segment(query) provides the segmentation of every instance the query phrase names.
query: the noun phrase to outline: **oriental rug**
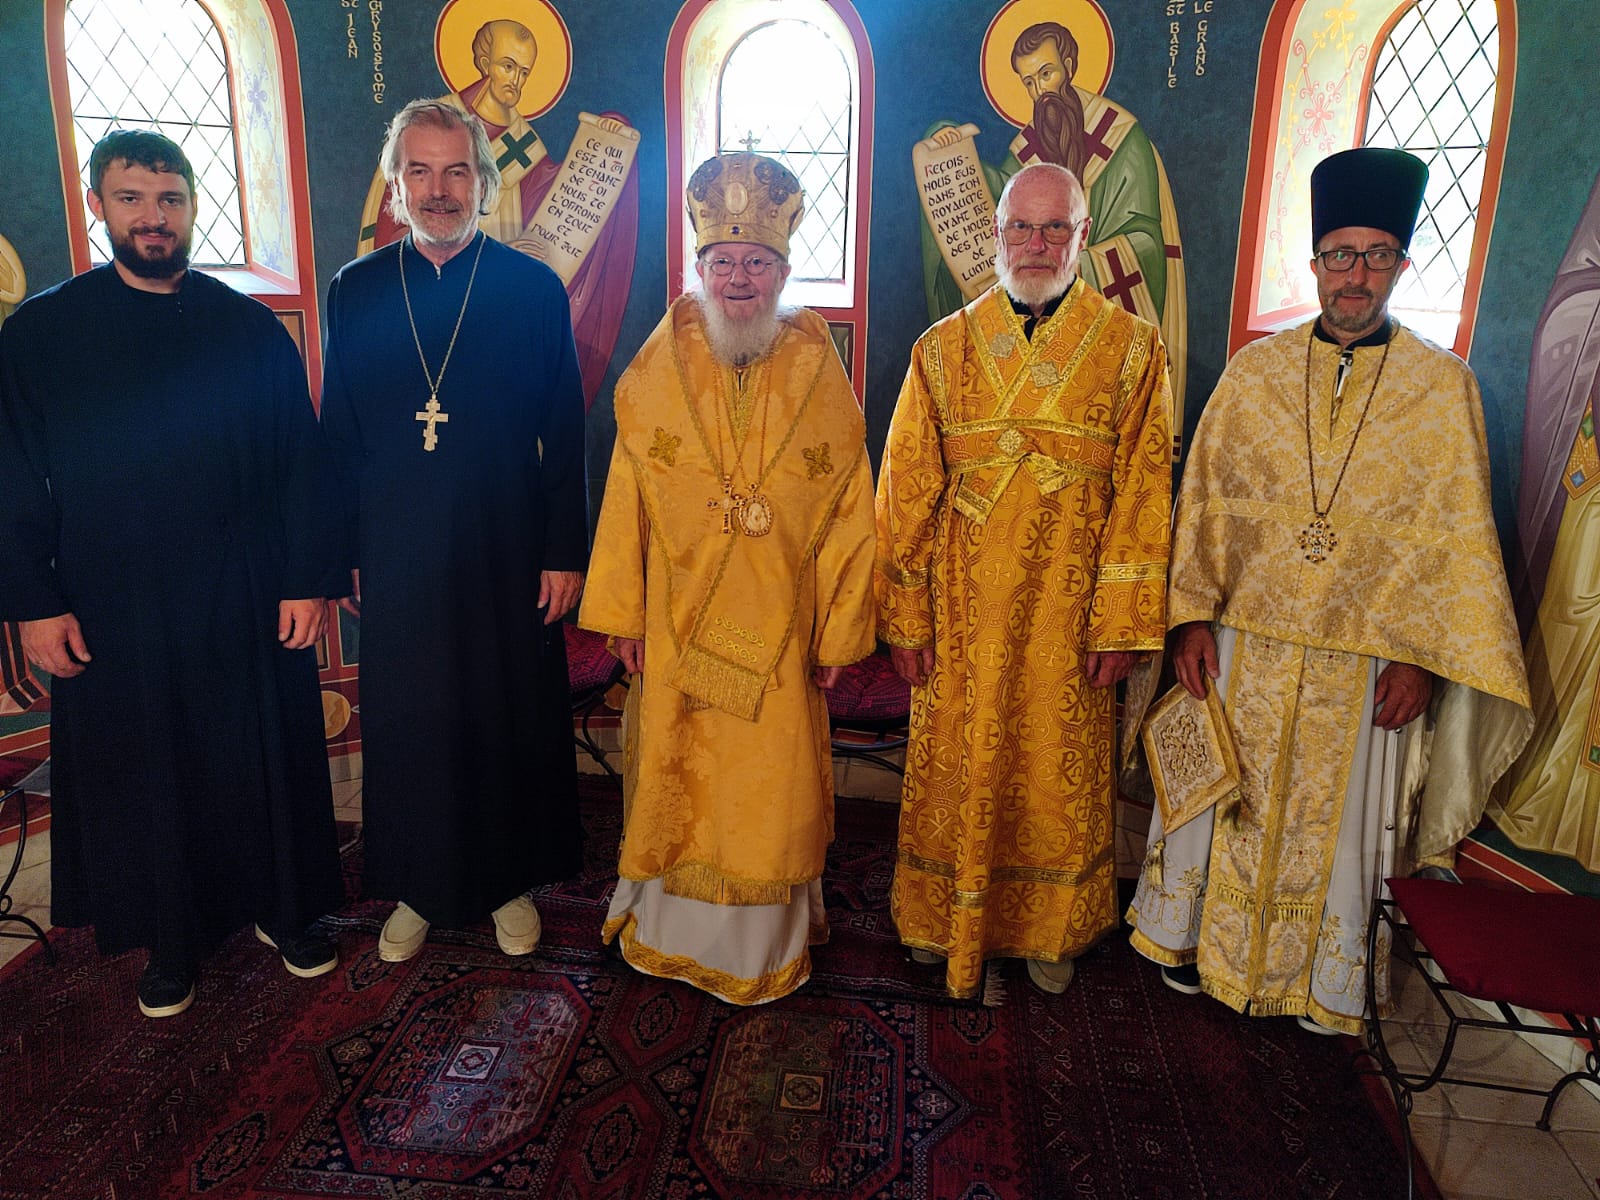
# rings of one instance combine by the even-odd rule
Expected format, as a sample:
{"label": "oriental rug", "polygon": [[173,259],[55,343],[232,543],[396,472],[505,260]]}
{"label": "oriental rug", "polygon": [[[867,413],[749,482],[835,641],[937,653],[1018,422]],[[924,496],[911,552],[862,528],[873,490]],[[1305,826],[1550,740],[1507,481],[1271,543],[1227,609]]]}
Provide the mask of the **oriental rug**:
{"label": "oriental rug", "polygon": [[[895,827],[894,806],[842,800],[826,888],[833,939],[817,951],[814,979],[791,998],[738,1010],[685,986],[638,975],[598,944],[621,819],[614,785],[585,779],[588,867],[578,880],[537,893],[546,941],[527,959],[500,956],[488,928],[438,933],[410,963],[381,963],[374,942],[387,905],[354,900],[332,920],[343,958],[337,972],[309,982],[291,976],[244,930],[206,968],[193,1009],[161,1022],[138,1017],[133,1000],[142,954],[100,959],[85,931],[56,931],[57,968],[32,952],[0,976],[0,1200],[142,1200],[368,1196],[415,1200],[509,1197],[783,1200],[1048,1200],[1097,1197],[1130,1200],[1359,1200],[1404,1194],[1400,1159],[1351,1066],[1345,1041],[1305,1035],[1291,1020],[1243,1020],[1215,1002],[1173,994],[1119,936],[1088,953],[1066,995],[1046,997],[1010,971],[999,1008],[947,1002],[938,977],[906,962],[886,912]],[[361,860],[358,840],[344,855],[352,884]]]}

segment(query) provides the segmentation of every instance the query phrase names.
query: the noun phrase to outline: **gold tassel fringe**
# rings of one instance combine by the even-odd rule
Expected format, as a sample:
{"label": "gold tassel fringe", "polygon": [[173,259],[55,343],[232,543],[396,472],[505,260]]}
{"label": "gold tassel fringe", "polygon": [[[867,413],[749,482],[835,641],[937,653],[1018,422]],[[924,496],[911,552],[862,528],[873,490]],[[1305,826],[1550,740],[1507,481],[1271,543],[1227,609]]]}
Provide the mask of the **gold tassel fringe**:
{"label": "gold tassel fringe", "polygon": [[713,904],[739,906],[776,905],[789,903],[793,886],[787,882],[757,881],[731,878],[704,864],[688,864],[671,869],[662,878],[662,890],[667,894]]}
{"label": "gold tassel fringe", "polygon": [[1164,858],[1165,838],[1152,845],[1148,851],[1144,866],[1145,877],[1151,886],[1159,890],[1165,890],[1164,879]]}

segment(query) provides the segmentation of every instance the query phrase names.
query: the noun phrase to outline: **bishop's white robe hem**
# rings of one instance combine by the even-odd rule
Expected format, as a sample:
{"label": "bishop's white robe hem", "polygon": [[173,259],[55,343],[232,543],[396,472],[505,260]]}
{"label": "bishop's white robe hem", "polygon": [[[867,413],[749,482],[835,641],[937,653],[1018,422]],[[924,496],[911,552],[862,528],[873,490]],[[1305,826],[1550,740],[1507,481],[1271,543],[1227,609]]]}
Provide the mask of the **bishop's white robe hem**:
{"label": "bishop's white robe hem", "polygon": [[667,894],[660,879],[640,881],[619,879],[602,934],[607,943],[620,936],[623,959],[642,973],[682,980],[731,1004],[748,1005],[768,1002],[789,994],[810,979],[809,946],[826,941],[828,932],[820,880],[792,886],[790,902],[779,905],[723,905]]}

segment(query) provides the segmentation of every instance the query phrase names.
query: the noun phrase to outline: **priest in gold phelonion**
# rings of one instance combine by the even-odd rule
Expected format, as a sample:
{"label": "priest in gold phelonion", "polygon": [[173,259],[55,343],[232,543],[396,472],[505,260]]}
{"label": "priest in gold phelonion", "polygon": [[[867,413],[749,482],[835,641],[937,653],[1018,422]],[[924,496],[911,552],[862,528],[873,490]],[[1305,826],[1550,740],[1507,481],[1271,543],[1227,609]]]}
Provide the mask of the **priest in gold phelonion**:
{"label": "priest in gold phelonion", "polygon": [[756,1004],[786,995],[810,977],[809,947],[828,936],[819,880],[832,831],[833,781],[824,688],[874,647],[872,486],[863,419],[824,320],[809,310],[780,307],[791,241],[805,204],[798,180],[784,165],[762,155],[740,153],[714,157],[694,170],[687,195],[702,288],[675,301],[619,381],[615,396],[617,430],[580,624],[606,634],[632,676],[624,716],[626,816],[617,887],[603,931],[636,970],[689,982],[734,1004]]}
{"label": "priest in gold phelonion", "polygon": [[1489,788],[1516,756],[1532,726],[1527,683],[1491,509],[1488,455],[1478,385],[1468,365],[1404,327],[1389,313],[1389,300],[1405,270],[1427,178],[1426,166],[1404,151],[1363,147],[1326,158],[1311,174],[1314,271],[1322,312],[1315,320],[1246,346],[1230,362],[1203,412],[1182,478],[1175,521],[1167,616],[1177,678],[1195,698],[1217,689],[1236,745],[1241,782],[1236,796],[1168,833],[1156,815],[1130,919],[1135,947],[1162,966],[1167,984],[1260,1016],[1293,1015],[1312,1031],[1355,1033],[1362,1027],[1369,967],[1380,1009],[1388,1005],[1387,943],[1369,965],[1366,944],[1370,906],[1384,879],[1428,863],[1446,864],[1482,814]]}

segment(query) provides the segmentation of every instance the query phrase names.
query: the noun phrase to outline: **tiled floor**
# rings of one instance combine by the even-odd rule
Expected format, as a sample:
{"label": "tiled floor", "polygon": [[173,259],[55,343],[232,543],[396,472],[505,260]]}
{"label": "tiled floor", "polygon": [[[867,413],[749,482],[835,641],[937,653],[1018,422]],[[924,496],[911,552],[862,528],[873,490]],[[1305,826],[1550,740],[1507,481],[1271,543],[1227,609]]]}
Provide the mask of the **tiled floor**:
{"label": "tiled floor", "polygon": [[[1418,1098],[1411,1125],[1422,1153],[1447,1200],[1600,1200],[1600,1099],[1578,1087],[1568,1088],[1552,1117],[1552,1132],[1542,1132],[1533,1126],[1542,1102],[1529,1097],[1464,1088],[1439,1088]],[[1547,1086],[1563,1072],[1524,1040],[1470,1030],[1460,1034],[1450,1073]],[[1400,1010],[1388,1026],[1402,1065],[1422,1062],[1418,1047],[1435,1052],[1442,1041],[1444,1021],[1422,982],[1401,966],[1395,984]],[[13,884],[14,909],[48,925],[49,833],[29,839],[22,868]],[[840,794],[896,797],[900,778],[872,765],[854,762],[837,766]],[[334,783],[337,818],[342,821],[361,820],[361,786],[359,778]],[[25,942],[0,938],[0,965],[23,950]],[[579,755],[584,770],[599,771],[599,766]],[[9,847],[0,847],[0,862],[9,857]]]}
{"label": "tiled floor", "polygon": [[[49,834],[31,833],[25,845],[20,869],[9,890],[12,901],[11,913],[29,916],[42,927],[49,929]],[[0,922],[0,934],[20,933],[26,938],[0,937],[0,965],[8,962],[33,942],[25,927],[15,922]],[[0,846],[0,879],[9,867],[16,849],[14,841]]]}
{"label": "tiled floor", "polygon": [[[1415,1098],[1412,1131],[1436,1182],[1448,1200],[1593,1200],[1600,1197],[1600,1099],[1578,1085],[1567,1087],[1552,1114],[1550,1133],[1534,1126],[1544,1103],[1541,1098],[1462,1087],[1440,1086]],[[1447,1072],[1452,1075],[1547,1088],[1569,1068],[1557,1066],[1527,1040],[1488,1030],[1464,1029],[1458,1035]],[[1397,1014],[1384,1028],[1397,1061],[1405,1068],[1431,1067],[1437,1060],[1447,1023],[1424,983],[1409,966],[1396,965]],[[1572,1043],[1562,1038],[1539,1038],[1552,1051],[1565,1052]]]}

